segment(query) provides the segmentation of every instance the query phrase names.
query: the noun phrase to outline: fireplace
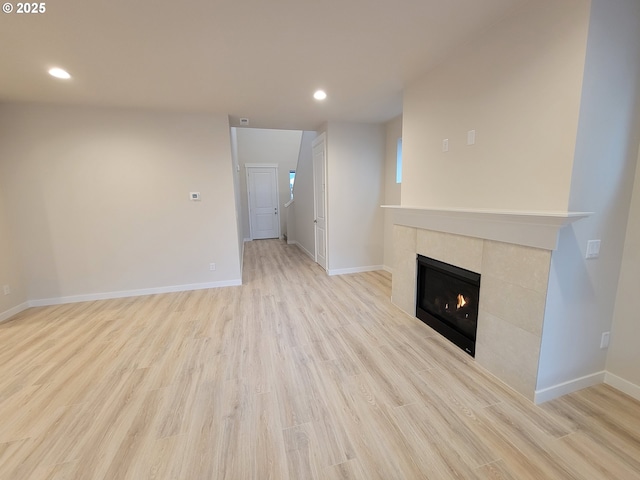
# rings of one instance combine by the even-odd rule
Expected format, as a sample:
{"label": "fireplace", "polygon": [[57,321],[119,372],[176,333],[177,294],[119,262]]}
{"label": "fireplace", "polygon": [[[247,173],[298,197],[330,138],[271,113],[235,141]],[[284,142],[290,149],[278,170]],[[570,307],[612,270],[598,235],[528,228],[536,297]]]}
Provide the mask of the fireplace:
{"label": "fireplace", "polygon": [[480,274],[429,258],[421,255],[417,255],[417,277],[416,316],[425,323],[471,355],[475,357],[475,350],[480,284]]}

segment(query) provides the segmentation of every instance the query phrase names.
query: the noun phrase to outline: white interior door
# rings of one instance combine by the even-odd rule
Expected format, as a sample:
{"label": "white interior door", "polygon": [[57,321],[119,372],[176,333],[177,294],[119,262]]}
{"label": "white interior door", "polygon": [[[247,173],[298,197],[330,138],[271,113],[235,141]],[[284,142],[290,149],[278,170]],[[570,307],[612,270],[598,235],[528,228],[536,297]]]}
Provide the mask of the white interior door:
{"label": "white interior door", "polygon": [[248,199],[251,239],[257,239],[280,238],[279,206],[278,201],[279,197],[277,180],[278,176],[278,170],[277,166],[246,166]]}
{"label": "white interior door", "polygon": [[326,270],[327,268],[327,214],[326,183],[326,145],[324,133],[313,142],[313,169],[314,191],[314,205],[315,255],[315,261]]}

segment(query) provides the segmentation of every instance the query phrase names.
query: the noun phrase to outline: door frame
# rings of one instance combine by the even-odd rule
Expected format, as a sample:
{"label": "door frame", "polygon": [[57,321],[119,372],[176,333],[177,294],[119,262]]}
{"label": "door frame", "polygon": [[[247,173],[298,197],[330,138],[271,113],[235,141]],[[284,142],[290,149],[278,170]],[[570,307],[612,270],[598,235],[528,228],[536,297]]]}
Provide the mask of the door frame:
{"label": "door frame", "polygon": [[325,179],[324,200],[325,224],[325,260],[326,264],[325,269],[328,273],[329,269],[329,223],[328,200],[328,170],[326,133],[324,132],[315,138],[312,143],[313,198],[314,220],[314,261],[318,264],[317,226],[316,220],[317,218],[317,201],[316,180],[315,165],[313,165],[313,152],[316,147],[321,144],[323,145],[324,155],[324,175]]}
{"label": "door frame", "polygon": [[281,236],[280,204],[279,189],[279,175],[278,164],[270,164],[248,163],[244,165],[245,169],[246,188],[247,192],[248,219],[249,223],[251,240],[254,240],[253,229],[251,214],[252,214],[251,207],[251,197],[249,175],[250,169],[255,168],[271,168],[275,170],[276,188],[277,215],[278,237],[279,239]]}

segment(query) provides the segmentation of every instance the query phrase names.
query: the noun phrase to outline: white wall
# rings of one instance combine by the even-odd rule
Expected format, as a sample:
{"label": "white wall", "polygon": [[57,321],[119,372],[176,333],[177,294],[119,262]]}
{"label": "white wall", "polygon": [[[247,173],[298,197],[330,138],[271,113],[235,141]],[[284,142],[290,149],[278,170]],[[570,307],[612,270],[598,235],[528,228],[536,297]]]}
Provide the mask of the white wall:
{"label": "white wall", "polygon": [[[640,3],[636,0],[593,0],[592,5],[581,106],[569,205],[573,211],[593,211],[594,215],[562,230],[558,249],[553,253],[538,380],[538,390],[587,376],[601,374],[605,369],[607,351],[600,349],[601,334],[611,328],[635,169],[637,159],[640,127]],[[600,258],[585,261],[586,245],[589,239],[602,239]]]}
{"label": "white wall", "polygon": [[[20,245],[29,300],[58,299],[77,299],[98,294],[178,286],[238,283],[240,276],[228,119],[225,115],[164,113],[133,110],[22,105],[2,105],[0,111],[0,181],[5,200],[12,206],[6,211]],[[189,200],[190,191],[200,191],[203,199],[197,203]],[[215,271],[208,270],[210,261],[218,264]]]}
{"label": "white wall", "polygon": [[236,221],[238,244],[239,259],[241,272],[242,271],[244,246],[243,225],[243,218],[241,194],[241,183],[242,169],[239,162],[238,155],[237,128],[235,127],[230,127],[231,156],[232,162],[233,181],[234,191],[234,204],[236,217]]}
{"label": "white wall", "polygon": [[[15,238],[15,231],[9,223],[7,213],[12,207],[11,203],[5,202],[4,192],[0,176],[0,253],[0,297],[0,321],[2,321],[24,308],[24,305],[27,300],[27,291],[24,279],[19,244]],[[11,290],[10,295],[5,295],[3,288],[7,284]],[[2,170],[3,157],[0,156],[0,173]]]}
{"label": "white wall", "polygon": [[313,166],[312,143],[316,137],[316,133],[311,131],[303,132],[298,160],[296,168],[296,174],[294,186],[294,230],[291,234],[289,241],[297,243],[306,253],[313,256],[315,248],[314,227],[314,203],[313,180]]}
{"label": "white wall", "polygon": [[343,273],[348,271],[363,270],[382,267],[384,250],[384,217],[381,206],[384,195],[384,167],[385,133],[383,125],[334,122],[329,122],[326,127],[327,137],[327,184],[328,206],[328,269],[330,273]]}
{"label": "white wall", "polygon": [[[640,351],[637,346],[640,338],[640,318],[637,307],[638,286],[640,285],[640,169],[637,165],[633,194],[629,216],[621,270],[617,294],[614,318],[611,335],[611,342],[606,363],[607,371],[635,387],[635,397],[640,391]],[[637,162],[640,164],[640,155]]]}
{"label": "white wall", "polygon": [[289,170],[295,170],[301,143],[302,131],[296,130],[278,130],[247,128],[237,128],[238,159],[241,166],[240,189],[240,196],[242,204],[242,210],[243,232],[244,238],[250,238],[250,232],[246,174],[245,164],[278,164],[279,209],[281,226],[281,232],[286,232],[284,205],[290,200],[289,176]]}
{"label": "white wall", "polygon": [[[446,60],[405,90],[403,114],[403,164],[402,206],[518,210],[567,210],[578,118],[590,0],[540,0],[531,2],[448,56]],[[476,145],[466,146],[467,130],[476,129]],[[449,139],[449,152],[442,152],[442,141]]]}
{"label": "white wall", "polygon": [[[385,148],[384,183],[384,197],[383,204],[388,205],[399,205],[401,201],[401,184],[396,183],[397,151],[397,142],[402,136],[402,116],[398,116],[385,124],[385,135],[386,133]],[[386,270],[391,271],[394,260],[393,247],[393,225],[392,212],[388,210],[384,210],[384,259],[383,264]]]}

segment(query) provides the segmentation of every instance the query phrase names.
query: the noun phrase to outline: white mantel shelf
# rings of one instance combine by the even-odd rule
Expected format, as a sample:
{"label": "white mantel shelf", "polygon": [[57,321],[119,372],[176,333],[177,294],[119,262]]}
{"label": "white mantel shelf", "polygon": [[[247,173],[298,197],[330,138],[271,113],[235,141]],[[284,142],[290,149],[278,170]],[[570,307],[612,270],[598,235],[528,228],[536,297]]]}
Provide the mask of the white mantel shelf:
{"label": "white mantel shelf", "polygon": [[525,211],[450,209],[429,208],[394,205],[382,205],[382,207],[391,211],[394,224],[486,239],[550,250],[557,249],[558,235],[560,229],[578,220],[590,216],[593,212],[585,212],[551,211],[547,212]]}

